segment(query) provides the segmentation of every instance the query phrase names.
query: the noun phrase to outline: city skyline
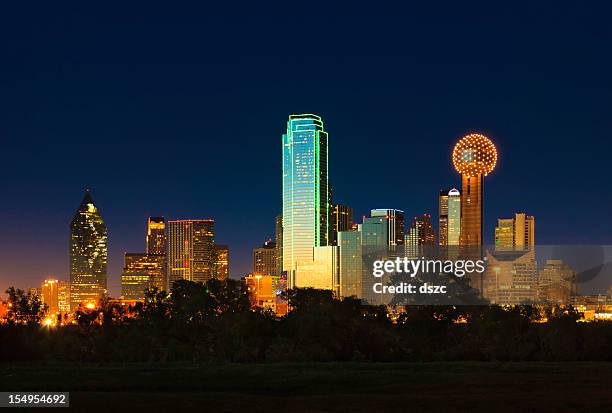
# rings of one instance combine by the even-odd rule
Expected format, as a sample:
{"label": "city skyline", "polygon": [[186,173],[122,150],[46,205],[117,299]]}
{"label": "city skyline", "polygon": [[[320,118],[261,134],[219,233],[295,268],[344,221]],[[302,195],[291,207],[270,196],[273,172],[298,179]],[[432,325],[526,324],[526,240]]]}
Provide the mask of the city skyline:
{"label": "city skyline", "polygon": [[[252,249],[274,235],[274,219],[280,212],[280,139],[290,113],[320,113],[330,134],[329,153],[334,202],[352,207],[356,223],[373,208],[403,209],[408,217],[429,212],[435,219],[438,190],[462,186],[448,159],[455,141],[466,133],[477,132],[493,138],[501,157],[495,171],[486,178],[485,244],[492,244],[496,220],[523,211],[537,217],[538,244],[611,244],[612,223],[608,216],[611,203],[606,155],[612,151],[610,114],[612,61],[607,52],[611,32],[588,7],[579,5],[569,14],[547,9],[546,19],[510,11],[492,15],[485,9],[458,5],[435,11],[435,19],[415,19],[411,9],[382,20],[363,14],[351,17],[317,16],[309,33],[277,36],[289,22],[271,19],[268,24],[236,16],[202,21],[202,13],[172,15],[151,9],[148,18],[139,19],[140,10],[125,8],[125,20],[107,11],[51,7],[1,26],[14,41],[3,45],[6,64],[1,67],[0,134],[8,158],[0,165],[3,200],[0,211],[4,224],[0,237],[0,286],[33,286],[45,278],[68,279],[68,224],[86,186],[91,188],[108,228],[108,289],[118,296],[124,253],[142,251],[148,216],[163,216],[167,219],[215,218],[216,238],[230,246],[233,278],[250,270]],[[519,17],[524,24],[519,32],[507,35]],[[587,231],[568,231],[567,226],[578,222]],[[313,70],[313,62],[325,62],[319,70]],[[312,48],[295,48],[303,42]],[[475,30],[484,21],[487,29]],[[160,34],[160,23],[169,29]]]}
{"label": "city skyline", "polygon": [[[146,226],[144,238],[145,248],[140,249],[150,249],[155,247],[151,246],[155,243],[152,236],[152,229],[154,237],[163,237],[168,235],[163,230],[167,222],[173,222],[177,223],[182,222],[190,222],[194,221],[207,222],[214,222],[214,218],[208,219],[177,219],[160,216],[149,216],[146,221]],[[492,238],[494,242],[497,242],[497,236],[500,223],[508,220],[504,218],[499,217],[495,219],[499,225],[491,225],[491,228],[485,224],[483,229],[485,230],[485,239]],[[77,211],[77,216],[79,210],[83,210],[89,208],[94,208],[91,210],[97,214],[99,213],[98,206],[93,207],[89,207],[91,202],[93,206],[93,201],[91,197],[91,192],[89,188],[87,188],[83,199]],[[371,210],[372,217],[376,217],[377,215],[386,216],[394,216],[397,210],[391,209],[381,209],[379,208]],[[39,280],[53,279],[66,280],[65,278],[52,274],[39,277]],[[430,217],[431,220],[439,221],[440,207],[440,198],[437,199],[438,207],[438,216],[426,215]],[[232,278],[241,278],[252,271],[238,272],[238,274],[234,273]],[[437,232],[442,224],[438,221],[438,227],[434,226],[434,232],[432,235],[436,240],[439,235]],[[323,119],[317,115],[291,115],[290,120],[292,116],[298,119],[304,116],[314,116],[320,120]],[[439,190],[438,192],[434,191],[433,194],[439,194],[439,198],[444,194],[448,194],[449,191]],[[109,294],[112,296],[117,296],[124,295],[115,291],[115,293],[109,289]],[[124,271],[119,273],[119,285],[118,291],[121,292],[121,278]],[[408,235],[411,227],[407,222],[405,226],[406,235]],[[162,232],[158,234],[154,233],[156,226],[162,228]],[[333,213],[331,209],[337,204],[331,203],[329,205],[330,209],[330,220]],[[146,255],[145,253],[137,254],[127,252],[123,252],[126,256],[130,255]],[[486,243],[485,247],[491,247],[494,251],[494,243]],[[244,263],[238,263],[237,268],[244,268]],[[404,220],[403,215],[403,211],[399,211],[402,221]],[[489,232],[493,233],[493,237],[489,237]],[[232,260],[232,267],[237,263]],[[161,248],[166,249],[165,244]],[[220,247],[228,248],[228,247],[220,245]],[[345,206],[345,208],[352,208],[349,206]],[[164,238],[162,242],[167,242]],[[159,226],[158,222],[163,224]],[[156,248],[160,248],[158,244]],[[257,249],[257,246],[252,247]],[[457,191],[454,188],[453,191]],[[518,217],[518,213],[515,213]],[[492,228],[495,231],[491,231]],[[67,277],[68,280],[71,277]],[[106,244],[106,239],[104,241]]]}

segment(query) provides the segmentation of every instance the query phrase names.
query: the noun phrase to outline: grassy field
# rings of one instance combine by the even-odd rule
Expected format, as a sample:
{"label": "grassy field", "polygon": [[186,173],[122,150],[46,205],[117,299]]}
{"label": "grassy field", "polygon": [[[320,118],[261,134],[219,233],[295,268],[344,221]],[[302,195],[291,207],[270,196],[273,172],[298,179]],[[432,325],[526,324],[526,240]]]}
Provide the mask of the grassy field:
{"label": "grassy field", "polygon": [[117,411],[132,410],[165,411],[198,410],[266,412],[275,411],[343,411],[350,412],[395,411],[429,411],[462,412],[484,411],[507,412],[527,411],[540,412],[571,412],[610,411],[612,407],[612,363],[482,363],[463,362],[459,363],[400,363],[394,364],[354,363],[238,365],[205,365],[183,364],[150,365],[132,364],[0,364],[1,391],[70,391],[72,410],[89,411]]}

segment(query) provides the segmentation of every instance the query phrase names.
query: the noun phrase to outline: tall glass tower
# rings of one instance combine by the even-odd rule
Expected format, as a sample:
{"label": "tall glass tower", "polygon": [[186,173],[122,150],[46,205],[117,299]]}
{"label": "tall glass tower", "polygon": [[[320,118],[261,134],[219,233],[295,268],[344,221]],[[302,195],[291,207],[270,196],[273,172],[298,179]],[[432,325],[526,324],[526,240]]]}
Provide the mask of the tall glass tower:
{"label": "tall glass tower", "polygon": [[[289,289],[295,286],[295,272],[299,261],[313,261],[313,247],[327,246],[329,229],[328,170],[328,135],[319,116],[311,114],[289,115],[286,132],[282,137],[282,177],[283,209],[282,213],[283,231],[282,253],[283,259],[283,271],[287,272]],[[300,286],[308,285],[308,280],[300,280]]]}
{"label": "tall glass tower", "polygon": [[72,311],[76,310],[81,303],[85,305],[96,305],[107,290],[107,229],[88,189],[70,224],[70,276],[71,288],[70,299]]}

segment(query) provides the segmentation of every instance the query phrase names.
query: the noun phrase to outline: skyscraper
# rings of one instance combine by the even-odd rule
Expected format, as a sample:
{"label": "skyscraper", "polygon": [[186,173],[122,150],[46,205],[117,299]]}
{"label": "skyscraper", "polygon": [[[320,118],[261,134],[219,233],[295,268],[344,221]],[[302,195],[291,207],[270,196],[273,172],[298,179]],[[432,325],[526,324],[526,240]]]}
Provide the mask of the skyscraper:
{"label": "skyscraper", "polygon": [[341,231],[346,231],[350,230],[353,224],[353,210],[348,205],[330,204],[330,224],[329,245],[335,246],[338,245],[338,233]]}
{"label": "skyscraper", "polygon": [[360,298],[364,297],[363,290],[363,280],[364,274],[362,260],[362,231],[359,229],[355,231],[340,231],[338,234],[338,243],[340,259],[339,260],[339,297],[345,297],[354,296]]}
{"label": "skyscraper", "polygon": [[66,281],[58,280],[58,308],[61,313],[65,313],[70,312],[70,282]]}
{"label": "skyscraper", "polygon": [[146,242],[147,246],[146,251],[149,254],[153,254],[166,255],[166,245],[167,241],[166,230],[166,223],[164,217],[148,217]]}
{"label": "skyscraper", "polygon": [[107,292],[107,229],[89,191],[87,189],[70,225],[70,259],[71,311],[76,310],[80,303],[96,303]]}
{"label": "skyscraper", "polygon": [[214,245],[215,261],[215,266],[214,277],[220,280],[227,280],[229,277],[229,249],[228,245],[216,244]]}
{"label": "skyscraper", "polygon": [[469,255],[481,255],[480,251],[483,239],[483,229],[482,224],[483,218],[484,192],[483,187],[484,179],[495,167],[497,160],[497,151],[494,145],[486,136],[478,134],[470,134],[462,138],[455,146],[452,155],[452,161],[455,168],[462,176],[461,208],[461,221],[460,242]]}
{"label": "skyscraper", "polygon": [[276,244],[270,240],[267,240],[261,247],[253,249],[253,268],[252,270],[254,275],[268,275],[277,276],[277,251]]}
{"label": "skyscraper", "polygon": [[175,281],[183,279],[196,282],[206,282],[214,276],[214,219],[201,219],[199,220],[174,220],[168,221],[168,286],[170,289]]}
{"label": "skyscraper", "polygon": [[56,314],[60,311],[59,308],[59,284],[58,280],[54,279],[47,279],[42,284],[42,302],[48,307],[47,312],[49,314]]}
{"label": "skyscraper", "polygon": [[122,293],[123,299],[134,300],[144,300],[144,293],[146,289],[155,287],[161,290],[165,290],[165,280],[164,276],[165,256],[158,254],[134,253],[126,253],[124,257],[124,266],[121,278]]}
{"label": "skyscraper", "polygon": [[439,196],[439,218],[438,222],[439,234],[438,233],[440,251],[440,255],[445,258],[456,258],[458,253],[458,249],[460,241],[461,209],[461,197],[460,192],[454,188],[449,190],[441,190]]}
{"label": "skyscraper", "polygon": [[[329,214],[328,195],[328,136],[320,116],[309,114],[289,115],[286,132],[282,137],[282,180],[283,208],[282,212],[283,232],[283,271],[287,271],[289,289],[296,285],[295,272],[299,261],[313,261],[313,248],[327,245],[329,229],[328,220]],[[309,285],[308,279],[299,281],[301,286]]]}
{"label": "skyscraper", "polygon": [[516,213],[514,218],[502,219],[498,219],[498,224],[495,230],[495,250],[500,251],[519,251],[533,249],[535,244],[534,239],[535,220],[533,216],[527,216],[523,213]]}
{"label": "skyscraper", "polygon": [[163,261],[161,277],[155,276],[150,285],[164,291],[167,287],[168,279],[167,275],[168,271],[167,258],[167,245],[166,222],[165,217],[149,217],[147,221],[146,250],[147,254],[152,255],[149,260],[157,262],[160,258],[161,255]]}
{"label": "skyscraper", "polygon": [[387,233],[389,238],[388,242],[391,247],[404,244],[404,233],[405,219],[403,211],[395,209],[373,209],[371,212],[371,217],[386,217],[388,226]]}
{"label": "skyscraper", "polygon": [[405,256],[412,259],[417,259],[423,257],[431,257],[434,255],[435,243],[435,234],[431,220],[431,214],[423,214],[414,217],[405,241]]}
{"label": "skyscraper", "polygon": [[[375,293],[373,290],[374,283],[379,282],[386,284],[390,281],[390,277],[386,274],[380,279],[373,277],[371,272],[374,260],[383,260],[388,259],[391,253],[395,254],[396,241],[394,236],[389,234],[389,230],[394,230],[396,226],[390,214],[377,214],[376,216],[364,217],[363,222],[360,227],[361,231],[361,260],[362,271],[361,288],[362,294],[361,298],[371,305],[378,305],[388,303],[390,299],[389,295]],[[350,278],[344,277],[344,280],[350,281]],[[352,270],[350,266],[346,269]]]}
{"label": "skyscraper", "polygon": [[441,190],[439,195],[438,204],[438,227],[439,245],[442,249],[446,247],[448,243],[448,194],[449,190]]}

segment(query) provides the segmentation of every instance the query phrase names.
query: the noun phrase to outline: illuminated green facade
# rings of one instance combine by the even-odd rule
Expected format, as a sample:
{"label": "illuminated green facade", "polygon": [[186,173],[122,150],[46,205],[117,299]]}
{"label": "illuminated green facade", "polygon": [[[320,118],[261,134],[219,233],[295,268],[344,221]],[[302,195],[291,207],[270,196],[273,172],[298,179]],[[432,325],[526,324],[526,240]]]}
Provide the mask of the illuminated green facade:
{"label": "illuminated green facade", "polygon": [[[287,125],[287,130],[282,139],[283,211],[282,215],[283,229],[282,255],[283,259],[283,271],[287,272],[289,289],[295,285],[295,271],[300,261],[313,261],[313,247],[327,246],[329,229],[328,170],[328,135],[319,116],[310,114],[290,115]],[[308,285],[308,280],[302,280],[298,283],[303,286]]]}
{"label": "illuminated green facade", "polygon": [[107,229],[97,208],[94,203],[89,190],[87,190],[79,207],[76,212],[70,225],[70,280],[71,290],[70,294],[71,310],[76,310],[80,304],[96,304],[107,291]]}

